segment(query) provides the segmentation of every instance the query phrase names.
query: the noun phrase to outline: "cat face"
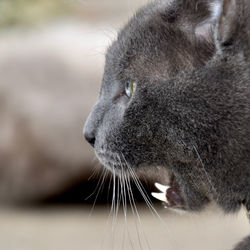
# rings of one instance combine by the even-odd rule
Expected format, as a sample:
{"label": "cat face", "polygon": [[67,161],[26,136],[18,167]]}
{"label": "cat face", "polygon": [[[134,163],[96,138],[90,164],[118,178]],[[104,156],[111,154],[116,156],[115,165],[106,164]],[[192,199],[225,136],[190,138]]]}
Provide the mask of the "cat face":
{"label": "cat face", "polygon": [[[227,143],[233,143],[224,140],[223,129],[230,131],[232,124],[228,125],[223,119],[229,110],[228,106],[223,103],[221,95],[225,95],[225,103],[231,91],[222,84],[218,91],[216,86],[210,84],[210,80],[218,84],[218,77],[221,81],[220,61],[215,54],[215,42],[212,30],[218,17],[220,1],[191,1],[179,0],[167,5],[162,1],[158,1],[140,10],[137,14],[119,34],[117,39],[107,51],[105,72],[98,102],[93,109],[85,126],[85,137],[94,147],[97,156],[104,166],[112,171],[134,171],[143,172],[149,176],[155,174],[165,182],[171,181],[175,195],[180,204],[169,194],[169,200],[171,204],[191,209],[200,209],[212,199],[221,199],[217,189],[224,184],[216,181],[216,177],[227,172],[227,168],[223,166],[221,171],[217,170],[224,164],[223,153],[228,150]],[[211,60],[215,60],[216,68],[204,64]],[[159,169],[167,169],[168,175],[161,176]],[[225,209],[229,209],[226,205],[219,201]],[[218,35],[216,40],[219,45],[219,35]],[[220,44],[216,50],[220,51]],[[217,108],[217,104],[224,105]]]}

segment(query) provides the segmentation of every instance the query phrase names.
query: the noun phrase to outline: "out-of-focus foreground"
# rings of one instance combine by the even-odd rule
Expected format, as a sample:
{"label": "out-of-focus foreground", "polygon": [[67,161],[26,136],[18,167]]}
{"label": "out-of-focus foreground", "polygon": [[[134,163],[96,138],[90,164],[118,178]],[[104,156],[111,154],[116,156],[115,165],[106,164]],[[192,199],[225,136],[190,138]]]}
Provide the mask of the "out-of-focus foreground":
{"label": "out-of-focus foreground", "polygon": [[[92,106],[97,98],[103,71],[105,49],[115,37],[117,29],[127,21],[137,7],[143,5],[147,0],[105,0],[101,1],[95,0],[0,0],[0,150],[0,249],[10,250],[57,249],[141,249],[166,249],[173,250],[186,249],[199,250],[203,249],[226,250],[245,235],[249,229],[243,211],[239,216],[225,217],[218,211],[205,212],[199,215],[175,216],[158,207],[164,222],[156,218],[141,205],[141,223],[129,211],[126,225],[123,214],[118,214],[118,221],[112,224],[113,218],[106,210],[107,206],[99,205],[90,215],[91,205],[97,192],[86,202],[85,198],[94,191],[98,178],[98,174],[89,179],[94,169],[101,173],[100,167],[91,148],[83,139],[82,128]],[[107,199],[107,191],[97,203],[104,203]]]}

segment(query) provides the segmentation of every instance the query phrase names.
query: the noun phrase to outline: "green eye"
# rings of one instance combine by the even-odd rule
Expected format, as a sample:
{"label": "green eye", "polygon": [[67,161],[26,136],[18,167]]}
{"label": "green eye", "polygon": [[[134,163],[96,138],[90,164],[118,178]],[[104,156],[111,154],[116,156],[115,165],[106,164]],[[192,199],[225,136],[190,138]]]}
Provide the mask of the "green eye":
{"label": "green eye", "polygon": [[128,81],[125,86],[125,90],[126,94],[129,98],[133,96],[136,90],[137,84],[136,82],[132,82]]}

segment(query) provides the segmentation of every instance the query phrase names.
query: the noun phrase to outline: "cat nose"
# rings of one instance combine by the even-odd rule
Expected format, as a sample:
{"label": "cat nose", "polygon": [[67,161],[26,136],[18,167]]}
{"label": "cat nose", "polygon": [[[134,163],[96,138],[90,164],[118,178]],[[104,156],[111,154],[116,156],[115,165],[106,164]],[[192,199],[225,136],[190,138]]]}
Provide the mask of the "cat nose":
{"label": "cat nose", "polygon": [[98,126],[98,122],[100,119],[100,115],[98,111],[98,105],[96,104],[93,108],[87,119],[87,120],[83,129],[83,133],[85,138],[90,144],[90,145],[94,147],[95,145],[97,132]]}
{"label": "cat nose", "polygon": [[94,147],[95,141],[95,136],[93,132],[92,133],[90,132],[85,131],[84,134],[85,139]]}

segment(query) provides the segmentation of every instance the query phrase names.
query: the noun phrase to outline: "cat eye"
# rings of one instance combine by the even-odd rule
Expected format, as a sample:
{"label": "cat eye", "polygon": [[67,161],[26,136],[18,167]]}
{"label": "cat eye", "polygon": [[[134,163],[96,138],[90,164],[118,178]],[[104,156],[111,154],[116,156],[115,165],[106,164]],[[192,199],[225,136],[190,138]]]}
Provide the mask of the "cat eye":
{"label": "cat eye", "polygon": [[137,85],[136,82],[134,82],[128,81],[125,86],[125,92],[127,96],[127,97],[131,98],[134,94],[136,90]]}

